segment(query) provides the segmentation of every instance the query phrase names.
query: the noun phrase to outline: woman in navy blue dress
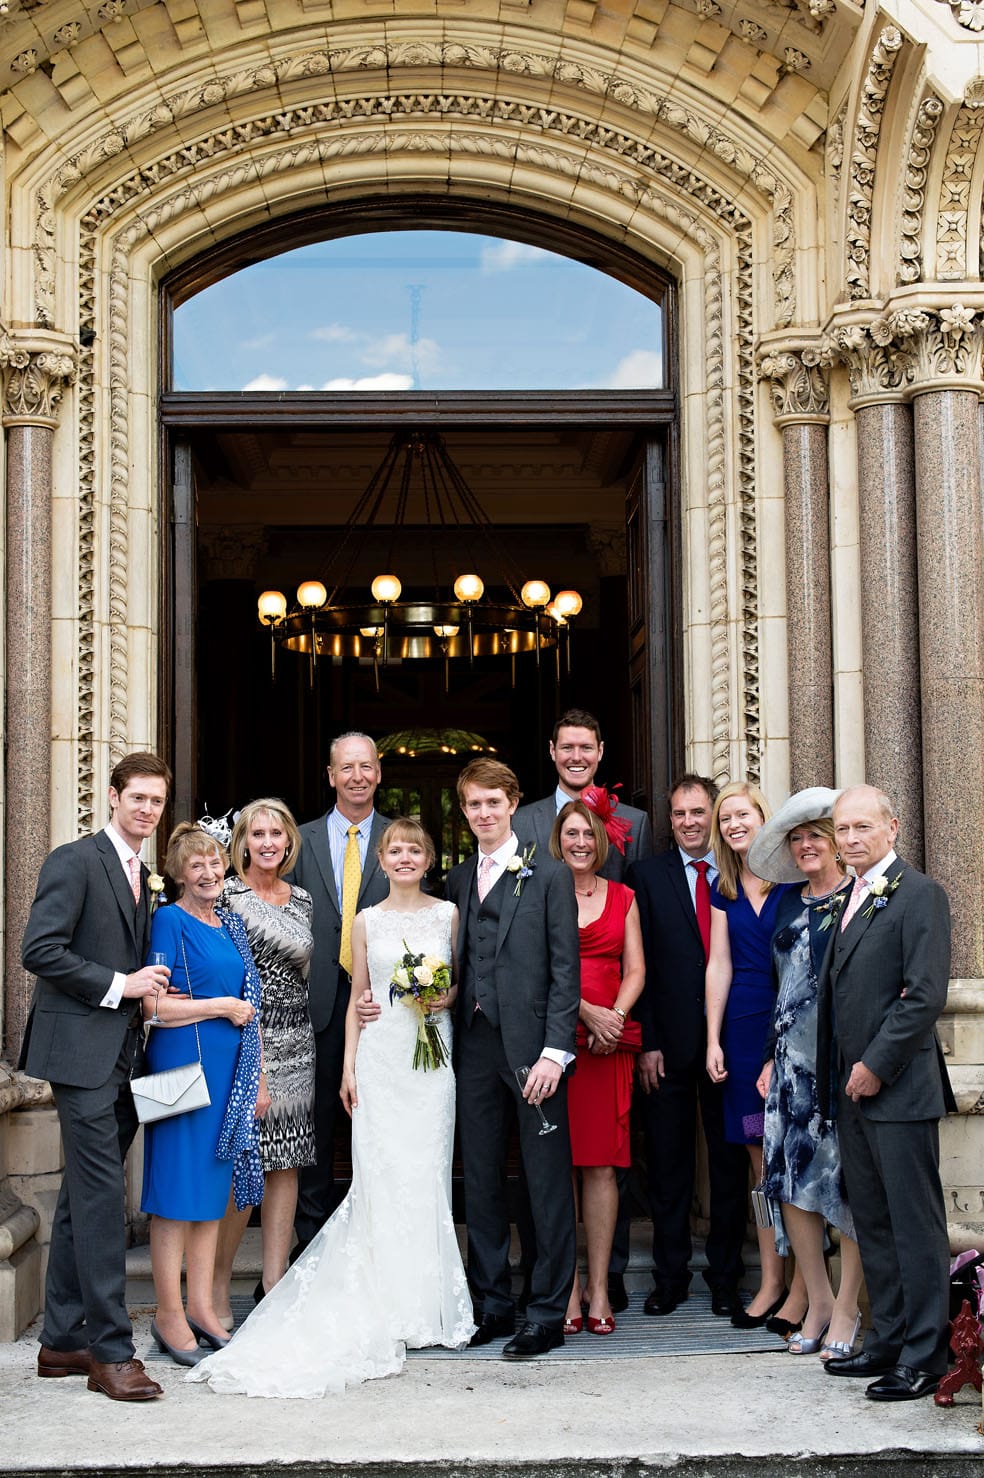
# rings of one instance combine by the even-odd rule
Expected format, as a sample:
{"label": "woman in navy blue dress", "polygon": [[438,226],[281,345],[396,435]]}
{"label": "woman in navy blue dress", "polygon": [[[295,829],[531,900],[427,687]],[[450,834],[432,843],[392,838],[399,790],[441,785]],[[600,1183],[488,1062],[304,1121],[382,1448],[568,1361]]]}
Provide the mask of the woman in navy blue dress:
{"label": "woman in navy blue dress", "polygon": [[[211,1104],[146,1126],[142,1210],[151,1216],[151,1260],[158,1308],[151,1330],[157,1345],[180,1364],[194,1364],[201,1356],[199,1337],[215,1348],[226,1341],[226,1332],[212,1309],[212,1285],[217,1235],[233,1182],[236,1154],[253,1137],[260,1050],[255,1019],[259,996],[258,980],[240,919],[214,907],[222,889],[227,859],[217,842],[191,823],[181,823],[170,839],[164,871],[177,902],[157,910],[152,921],[151,954],[161,953],[170,972],[170,991],[157,999],[161,1024],[150,1029],[147,1052],[148,1071],[159,1071],[202,1059]],[[187,1314],[181,1299],[182,1262],[187,1264]]]}
{"label": "woman in navy blue dress", "polygon": [[[712,844],[719,875],[711,887],[711,937],[705,988],[707,1024],[707,1071],[713,1082],[722,1083],[726,1141],[746,1144],[756,1184],[761,1179],[764,1106],[756,1085],[760,1074],[775,1001],[770,950],[776,912],[787,887],[760,880],[748,869],[747,854],[754,837],[770,814],[766,799],[755,785],[734,781],[719,792],[712,816]],[[772,1228],[758,1228],[762,1282],[749,1307],[731,1318],[737,1328],[754,1328],[777,1315],[787,1298],[784,1260],[777,1255]]]}

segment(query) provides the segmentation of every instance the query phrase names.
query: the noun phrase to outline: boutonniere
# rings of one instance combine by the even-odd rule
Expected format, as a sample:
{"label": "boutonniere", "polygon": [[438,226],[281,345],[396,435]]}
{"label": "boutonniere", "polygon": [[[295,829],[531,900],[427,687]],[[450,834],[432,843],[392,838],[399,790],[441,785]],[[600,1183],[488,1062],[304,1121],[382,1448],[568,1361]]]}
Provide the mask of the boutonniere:
{"label": "boutonniere", "polygon": [[869,893],[870,902],[866,908],[862,910],[862,917],[870,918],[876,909],[880,910],[886,907],[890,898],[901,882],[904,872],[900,872],[890,883],[884,875],[875,879],[870,886]]}
{"label": "boutonniere", "polygon": [[536,842],[524,849],[521,855],[517,853],[505,864],[506,871],[517,876],[517,880],[513,896],[519,897],[521,893],[523,882],[532,875],[535,865],[533,860],[536,849]]}
{"label": "boutonniere", "polygon": [[159,874],[155,872],[151,872],[147,879],[147,887],[151,895],[151,910],[158,904],[165,885],[164,878]]}

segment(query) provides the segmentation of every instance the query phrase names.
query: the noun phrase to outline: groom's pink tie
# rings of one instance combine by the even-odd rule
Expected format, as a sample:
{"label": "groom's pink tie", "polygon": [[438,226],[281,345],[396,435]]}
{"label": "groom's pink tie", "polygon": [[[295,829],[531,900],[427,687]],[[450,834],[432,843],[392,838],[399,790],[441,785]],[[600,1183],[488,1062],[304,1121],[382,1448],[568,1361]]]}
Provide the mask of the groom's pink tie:
{"label": "groom's pink tie", "polygon": [[491,855],[484,855],[481,860],[478,871],[477,886],[478,895],[480,903],[484,900],[491,887],[491,876],[493,865],[493,859]]}
{"label": "groom's pink tie", "polygon": [[867,885],[863,875],[857,875],[851,894],[844,911],[841,923],[841,932],[845,930],[859,908],[861,901],[861,896]]}

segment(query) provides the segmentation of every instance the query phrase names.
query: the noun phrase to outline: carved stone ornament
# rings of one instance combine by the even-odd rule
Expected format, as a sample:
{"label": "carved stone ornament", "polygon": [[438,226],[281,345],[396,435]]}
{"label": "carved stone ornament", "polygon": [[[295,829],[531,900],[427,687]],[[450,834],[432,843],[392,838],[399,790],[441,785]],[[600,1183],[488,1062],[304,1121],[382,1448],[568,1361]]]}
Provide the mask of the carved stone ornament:
{"label": "carved stone ornament", "polygon": [[912,129],[904,172],[899,251],[898,282],[906,284],[918,281],[923,277],[922,235],[925,210],[925,188],[936,135],[945,106],[939,97],[931,93],[920,103]]}
{"label": "carved stone ornament", "polygon": [[860,324],[845,325],[832,330],[828,340],[835,355],[847,368],[853,401],[865,398],[901,399],[912,378],[912,355],[909,349],[893,338],[891,328],[885,318],[866,325]]}
{"label": "carved stone ornament", "polygon": [[948,5],[954,18],[959,25],[972,32],[981,32],[984,28],[984,3],[980,0],[938,0],[943,4]]}
{"label": "carved stone ornament", "polygon": [[254,580],[258,560],[266,551],[268,544],[268,530],[262,525],[238,525],[233,532],[223,526],[201,525],[199,529],[199,542],[205,555],[206,575],[209,580]]}
{"label": "carved stone ornament", "polygon": [[850,158],[847,210],[846,241],[847,264],[846,273],[848,294],[851,300],[870,298],[870,248],[872,206],[880,132],[889,87],[897,59],[903,45],[903,36],[897,28],[889,26],[881,32],[873,49],[860,94],[853,145]]}
{"label": "carved stone ornament", "polygon": [[797,421],[825,421],[829,413],[829,389],[827,371],[833,356],[829,345],[819,344],[767,350],[759,358],[759,377],[771,381],[770,391],[776,424],[780,426]]}
{"label": "carved stone ornament", "polygon": [[904,342],[911,355],[913,386],[927,386],[936,381],[949,382],[951,389],[954,381],[968,389],[979,388],[981,373],[981,346],[984,318],[976,311],[956,303],[944,309],[906,308],[885,315],[885,332]]}
{"label": "carved stone ornament", "polygon": [[2,415],[4,424],[38,424],[53,427],[57,424],[59,404],[66,389],[75,379],[77,366],[75,354],[66,342],[32,331],[24,335],[15,334],[0,328],[0,383],[2,387]]}

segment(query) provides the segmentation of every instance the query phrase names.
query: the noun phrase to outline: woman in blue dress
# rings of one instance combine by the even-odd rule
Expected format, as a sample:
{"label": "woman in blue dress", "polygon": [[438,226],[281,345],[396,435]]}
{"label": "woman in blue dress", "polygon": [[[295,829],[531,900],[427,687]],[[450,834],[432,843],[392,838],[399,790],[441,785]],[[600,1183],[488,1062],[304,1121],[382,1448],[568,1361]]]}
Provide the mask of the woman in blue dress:
{"label": "woman in blue dress", "polygon": [[[713,1082],[723,1084],[725,1139],[731,1143],[746,1144],[756,1184],[761,1180],[764,1109],[756,1084],[760,1073],[775,1000],[772,976],[771,943],[777,909],[787,888],[758,879],[748,867],[748,849],[770,813],[766,799],[755,785],[735,781],[720,790],[712,815],[712,842],[718,874],[711,888],[711,935],[705,987],[707,1027],[707,1071]],[[757,1229],[761,1263],[761,1285],[747,1309],[732,1316],[732,1323],[739,1328],[757,1328],[778,1314],[787,1299],[784,1261],[777,1253],[773,1231],[768,1227]]]}
{"label": "woman in blue dress", "polygon": [[[146,1126],[142,1210],[151,1216],[150,1243],[157,1309],[151,1332],[160,1349],[180,1364],[191,1365],[204,1355],[199,1339],[216,1348],[226,1342],[226,1332],[213,1310],[212,1287],[218,1229],[234,1185],[239,1205],[245,1196],[263,1197],[255,1117],[261,1053],[257,1023],[260,987],[241,919],[216,907],[228,861],[217,842],[191,823],[181,823],[171,835],[165,865],[169,896],[176,895],[175,904],[157,909],[152,922],[151,955],[160,954],[170,971],[170,990],[157,998],[159,1024],[151,1027],[147,1050],[148,1070],[156,1072],[202,1059],[211,1104]],[[182,1262],[187,1270],[187,1313],[181,1299]]]}
{"label": "woman in blue dress", "polygon": [[[767,1195],[782,1206],[782,1222],[775,1227],[778,1243],[788,1238],[805,1281],[808,1301],[801,1334],[790,1339],[787,1348],[793,1354],[820,1353],[820,1359],[851,1354],[861,1324],[857,1306],[862,1274],[852,1215],[845,1198],[836,1124],[821,1117],[816,1078],[818,976],[825,953],[852,886],[836,847],[831,810],[839,792],[818,786],[793,795],[755,837],[749,859],[758,876],[791,884],[777,911],[772,953],[778,989],[773,1027],[758,1088],[765,1102],[764,1187]],[[824,1258],[825,1223],[840,1231],[841,1279],[835,1298]]]}

